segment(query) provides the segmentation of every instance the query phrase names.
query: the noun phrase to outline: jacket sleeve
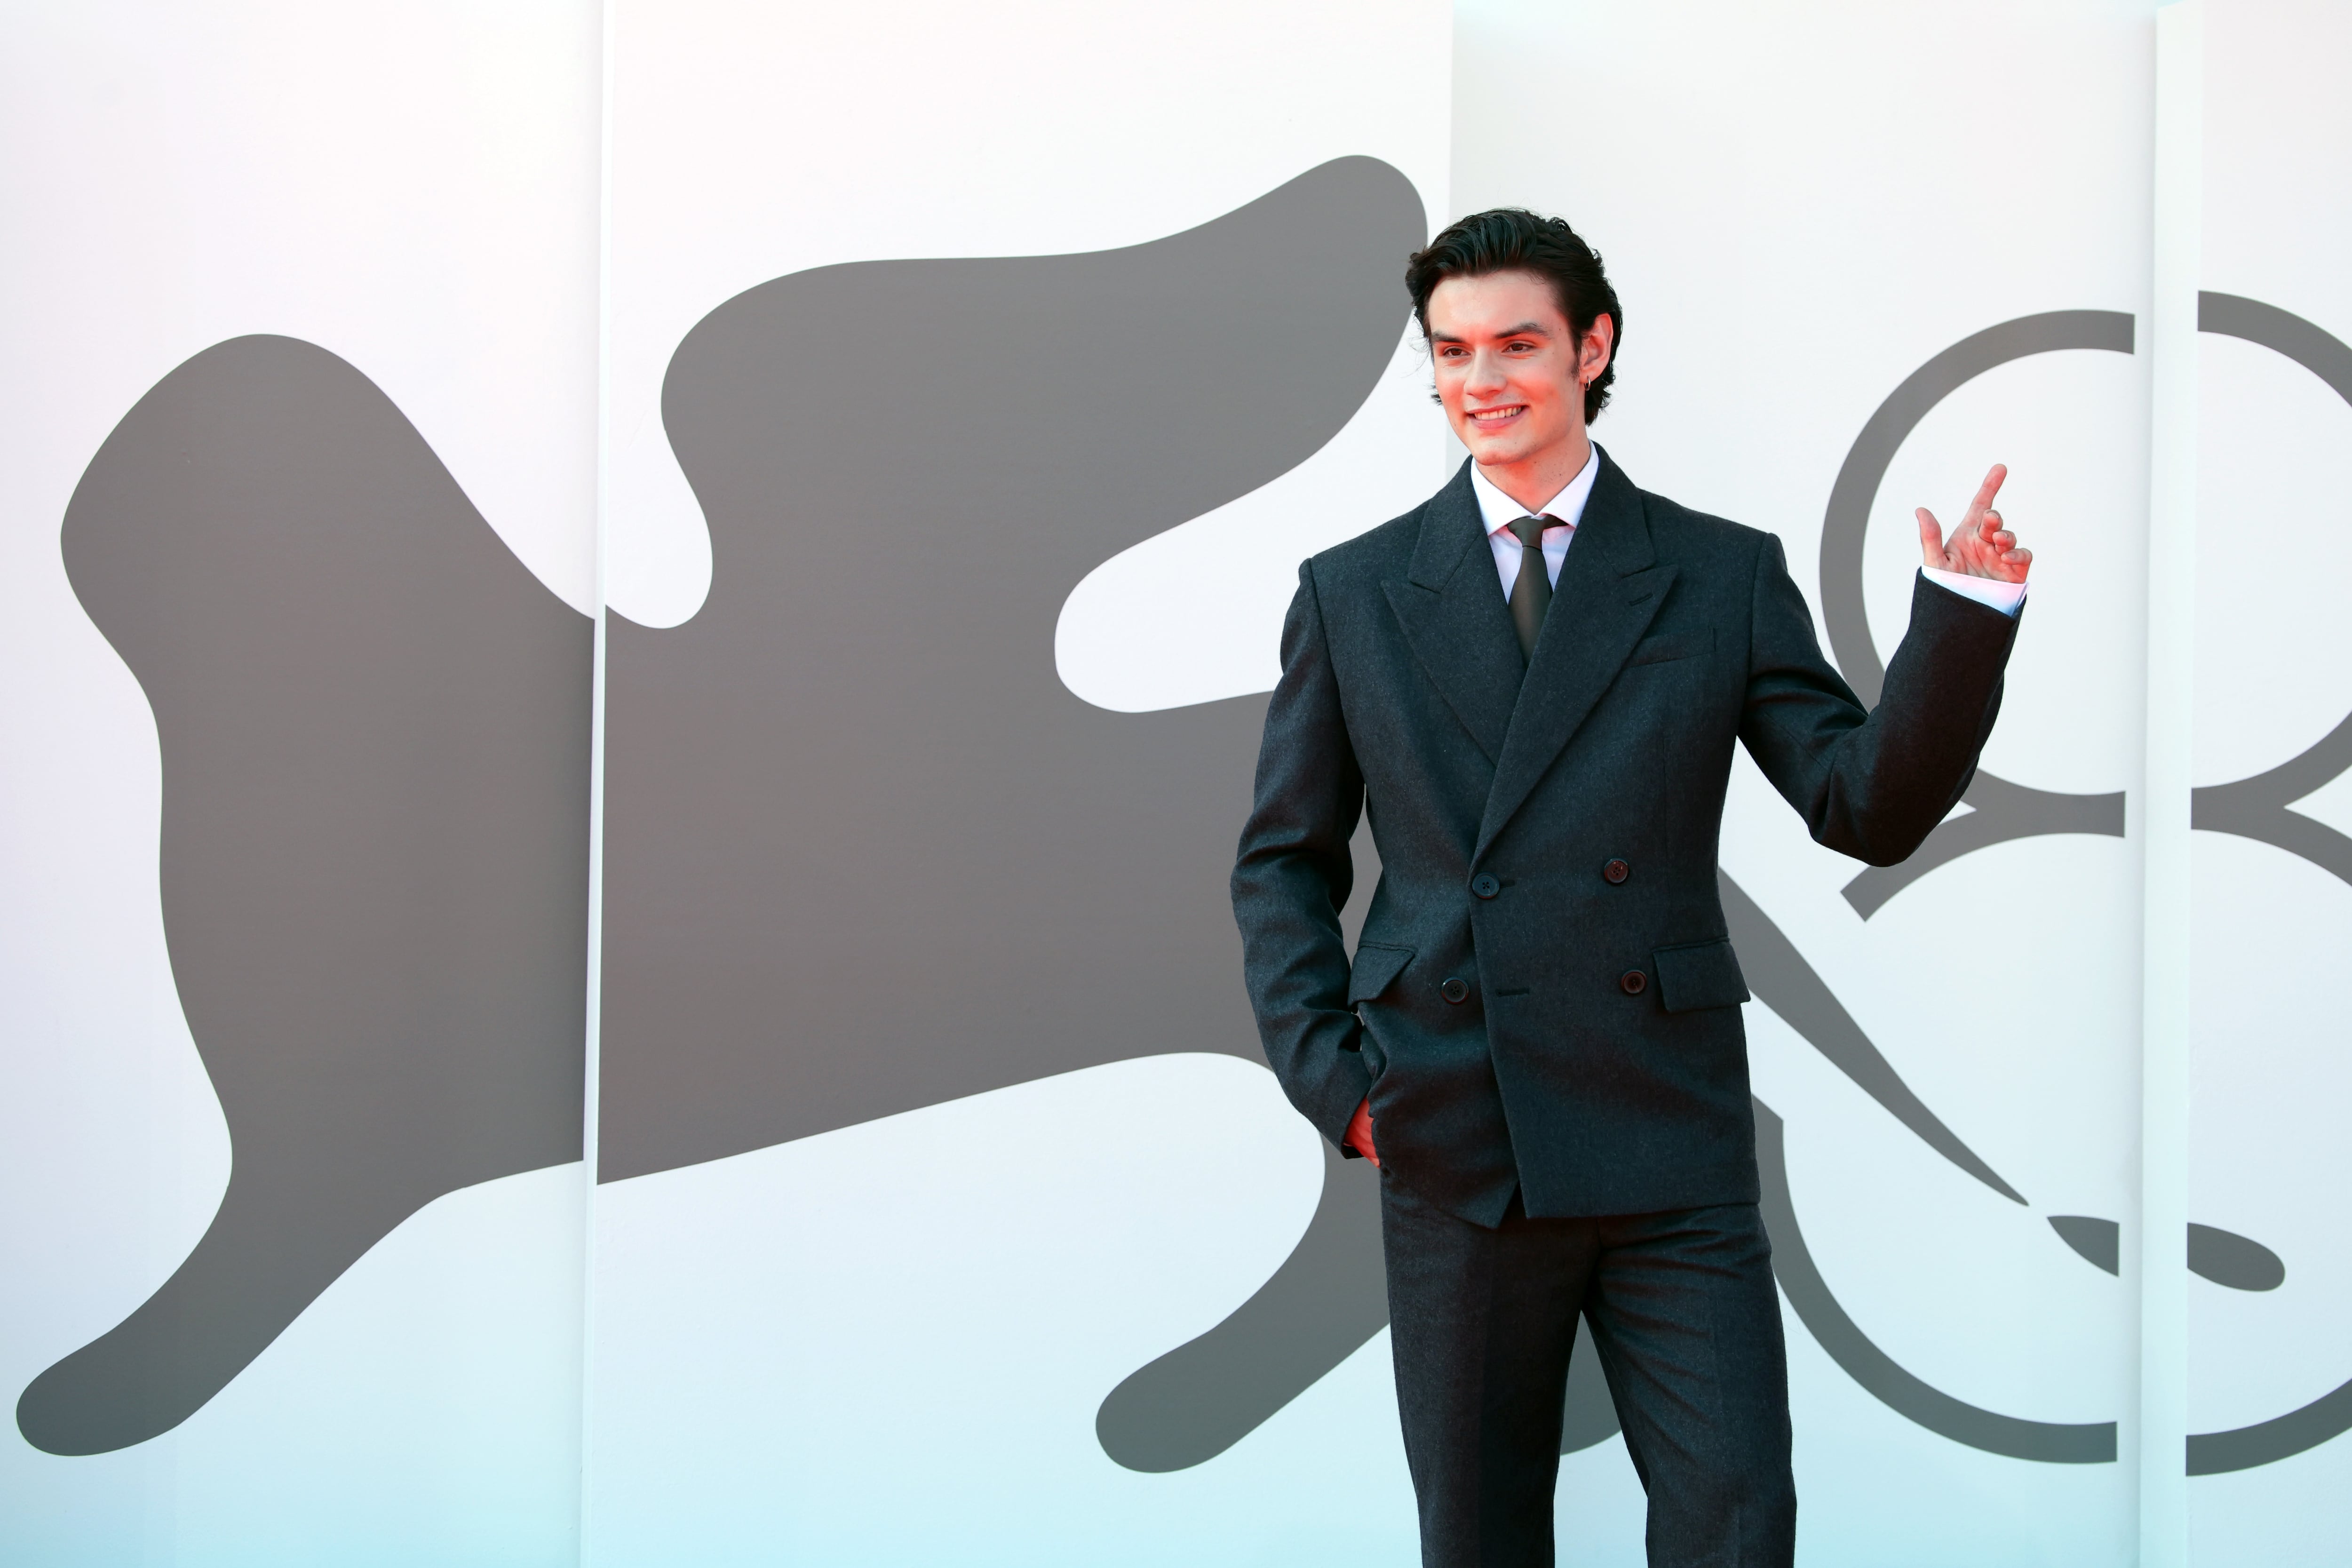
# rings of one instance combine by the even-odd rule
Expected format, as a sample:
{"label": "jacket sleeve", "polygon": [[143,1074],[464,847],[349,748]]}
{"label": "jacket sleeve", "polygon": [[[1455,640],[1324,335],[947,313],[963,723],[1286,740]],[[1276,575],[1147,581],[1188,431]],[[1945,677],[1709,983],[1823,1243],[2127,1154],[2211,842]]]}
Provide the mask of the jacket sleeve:
{"label": "jacket sleeve", "polygon": [[1789,574],[1780,541],[1772,537],[1759,552],[1753,586],[1750,656],[1741,739],[1767,777],[1804,818],[1815,841],[1874,865],[1892,865],[1907,858],[1961,800],[1999,710],[2005,668],[2020,619],[1916,577],[1909,628],[1889,664],[1880,701],[1869,711],[1820,651],[1808,607]]}
{"label": "jacket sleeve", "polygon": [[1268,1062],[1291,1102],[1347,1155],[1344,1134],[1354,1110],[1369,1091],[1371,1079],[1358,1047],[1360,1024],[1347,1000],[1349,967],[1339,918],[1354,880],[1349,843],[1363,805],[1363,780],[1346,729],[1310,563],[1286,618],[1281,645],[1282,675],[1268,706],[1250,817],[1243,832],[1230,886],[1244,953],[1244,978]]}

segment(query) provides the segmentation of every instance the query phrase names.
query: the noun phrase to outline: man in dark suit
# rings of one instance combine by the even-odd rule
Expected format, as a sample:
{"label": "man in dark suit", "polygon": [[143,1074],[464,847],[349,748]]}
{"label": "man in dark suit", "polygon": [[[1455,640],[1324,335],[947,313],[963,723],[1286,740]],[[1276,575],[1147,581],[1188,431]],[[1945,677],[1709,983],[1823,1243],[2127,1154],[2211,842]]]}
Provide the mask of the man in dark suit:
{"label": "man in dark suit", "polygon": [[[1508,209],[1463,218],[1411,259],[1407,278],[1445,413],[1473,459],[1429,502],[1302,565],[1233,885],[1249,989],[1269,1059],[1290,1099],[1326,1137],[1379,1166],[1397,1393],[1429,1568],[1548,1563],[1567,1364],[1580,1313],[1588,1321],[1649,1506],[1652,1564],[1788,1564],[1795,1510],[1781,1325],[1759,1198],[1741,1011],[1748,995],[1718,900],[1717,838],[1736,741],[1828,846],[1876,865],[1904,859],[1959,801],[1995,717],[2030,559],[1990,507],[2004,473],[1996,466],[1950,540],[1924,509],[1910,626],[1870,713],[1823,657],[1777,539],[1642,491],[1586,435],[1606,398],[1623,317],[1596,255],[1561,221]],[[1382,868],[1351,964],[1338,920],[1352,884],[1349,838],[1367,808]]]}

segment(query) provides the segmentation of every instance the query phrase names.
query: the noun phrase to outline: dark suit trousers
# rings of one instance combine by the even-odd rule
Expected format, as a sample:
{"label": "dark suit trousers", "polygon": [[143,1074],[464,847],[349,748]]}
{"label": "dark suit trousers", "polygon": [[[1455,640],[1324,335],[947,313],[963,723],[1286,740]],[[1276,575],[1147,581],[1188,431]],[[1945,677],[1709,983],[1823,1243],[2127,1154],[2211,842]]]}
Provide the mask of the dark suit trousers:
{"label": "dark suit trousers", "polygon": [[1660,1214],[1577,1219],[1528,1219],[1517,1202],[1496,1229],[1475,1225],[1436,1208],[1385,1172],[1381,1180],[1384,1243],[1397,1387],[1407,1455],[1419,1502],[1424,1568],[1547,1568],[1554,1562],[1553,1509],[1567,1374],[1580,1312],[1588,1319],[1633,1462],[1649,1499],[1648,1560],[1654,1568],[1784,1568],[1792,1562],[1795,1516],[1784,1347],[1768,1241],[1754,1205],[1729,1205]]}

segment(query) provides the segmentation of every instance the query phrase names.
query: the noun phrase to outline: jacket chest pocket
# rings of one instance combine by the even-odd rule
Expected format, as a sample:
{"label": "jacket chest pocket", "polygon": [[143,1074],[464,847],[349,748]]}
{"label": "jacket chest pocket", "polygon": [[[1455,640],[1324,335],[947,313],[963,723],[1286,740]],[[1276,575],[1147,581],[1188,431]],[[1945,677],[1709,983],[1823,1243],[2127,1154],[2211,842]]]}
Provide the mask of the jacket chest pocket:
{"label": "jacket chest pocket", "polygon": [[1637,644],[1626,662],[1626,668],[1678,661],[1712,652],[1714,628],[1707,626],[1665,632],[1646,637]]}

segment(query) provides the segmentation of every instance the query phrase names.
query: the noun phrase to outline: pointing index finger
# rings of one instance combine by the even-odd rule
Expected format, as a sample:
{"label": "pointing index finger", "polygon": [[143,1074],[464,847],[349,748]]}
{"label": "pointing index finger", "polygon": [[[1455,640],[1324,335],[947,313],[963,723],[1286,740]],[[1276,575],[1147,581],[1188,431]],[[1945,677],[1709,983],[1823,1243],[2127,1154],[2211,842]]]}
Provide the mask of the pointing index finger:
{"label": "pointing index finger", "polygon": [[1970,504],[1968,514],[1969,526],[1981,526],[1985,514],[1997,497],[2007,474],[2005,465],[1996,463],[1990,468]]}

